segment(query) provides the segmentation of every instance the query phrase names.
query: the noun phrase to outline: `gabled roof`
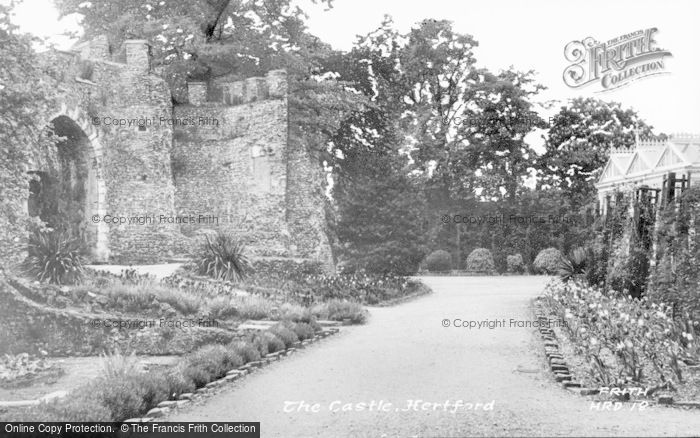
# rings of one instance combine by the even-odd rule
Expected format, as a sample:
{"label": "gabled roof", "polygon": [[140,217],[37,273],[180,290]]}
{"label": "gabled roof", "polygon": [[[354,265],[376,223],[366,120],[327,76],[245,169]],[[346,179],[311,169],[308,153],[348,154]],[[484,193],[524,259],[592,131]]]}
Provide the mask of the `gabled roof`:
{"label": "gabled roof", "polygon": [[668,144],[670,145],[665,149],[656,162],[655,167],[665,167],[679,165],[688,164],[688,159],[683,158],[683,154],[676,151],[672,144]]}
{"label": "gabled roof", "polygon": [[620,154],[620,155],[611,156],[602,173],[601,179],[610,179],[621,176],[625,174],[630,162],[632,155],[624,155]]}
{"label": "gabled roof", "polygon": [[625,175],[641,173],[647,172],[654,168],[655,164],[663,153],[663,151],[656,148],[652,149],[649,148],[645,149],[637,149],[632,158],[630,164],[626,170]]}
{"label": "gabled roof", "polygon": [[600,185],[611,182],[622,183],[646,176],[673,171],[679,171],[691,167],[700,168],[700,136],[688,135],[671,136],[667,141],[650,140],[642,141],[638,139],[633,149],[619,149],[611,150],[610,157],[602,172],[597,184]]}

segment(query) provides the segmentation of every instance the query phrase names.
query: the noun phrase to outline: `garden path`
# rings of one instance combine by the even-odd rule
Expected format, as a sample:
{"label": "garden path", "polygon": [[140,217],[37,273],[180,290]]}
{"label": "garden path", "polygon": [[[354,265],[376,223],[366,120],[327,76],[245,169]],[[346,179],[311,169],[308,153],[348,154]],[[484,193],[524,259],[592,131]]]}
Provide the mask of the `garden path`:
{"label": "garden path", "polygon": [[[658,407],[641,412],[626,407],[614,413],[590,410],[590,402],[557,386],[546,369],[540,341],[532,328],[508,327],[510,320],[532,321],[529,300],[542,291],[546,277],[427,277],[423,279],[435,293],[395,307],[372,308],[369,322],[365,326],[343,327],[339,333],[262,369],[202,403],[168,417],[166,421],[261,421],[262,437],[369,437],[556,436],[686,436],[700,434],[700,412]],[[410,399],[442,404],[462,400],[466,403],[493,403],[493,410],[445,410],[441,407],[404,411]],[[506,327],[471,329],[452,326],[455,319],[480,321],[505,319]],[[338,406],[373,402],[383,407],[359,412],[333,412]],[[450,327],[443,327],[443,319],[450,320]],[[317,403],[319,412],[311,412]]]}

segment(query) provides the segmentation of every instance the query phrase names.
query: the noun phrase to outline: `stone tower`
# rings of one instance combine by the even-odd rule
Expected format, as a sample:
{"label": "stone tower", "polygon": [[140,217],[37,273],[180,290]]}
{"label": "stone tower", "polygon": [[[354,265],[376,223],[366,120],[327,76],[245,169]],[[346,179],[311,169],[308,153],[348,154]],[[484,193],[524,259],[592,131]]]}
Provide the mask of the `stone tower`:
{"label": "stone tower", "polygon": [[286,71],[271,71],[265,76],[236,81],[189,82],[187,103],[174,105],[166,82],[151,71],[150,48],[145,40],[126,40],[121,50],[111,54],[106,37],[77,45],[71,52],[47,52],[44,62],[53,66],[54,78],[60,91],[58,107],[43,121],[65,139],[53,151],[33,150],[27,168],[34,181],[25,199],[29,216],[70,216],[72,226],[91,250],[92,262],[129,263],[156,263],[183,256],[195,249],[202,234],[217,230],[230,231],[246,242],[251,256],[313,260],[321,263],[327,272],[334,270],[329,240],[326,234],[321,166],[304,145],[289,144],[287,84]]}

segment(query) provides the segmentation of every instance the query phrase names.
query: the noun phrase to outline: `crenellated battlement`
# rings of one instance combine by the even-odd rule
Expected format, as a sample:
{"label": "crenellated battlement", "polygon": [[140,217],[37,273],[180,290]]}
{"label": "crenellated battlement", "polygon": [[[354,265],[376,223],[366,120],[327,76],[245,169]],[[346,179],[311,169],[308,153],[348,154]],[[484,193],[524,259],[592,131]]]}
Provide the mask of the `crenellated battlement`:
{"label": "crenellated battlement", "polygon": [[106,36],[102,35],[89,40],[75,45],[71,50],[72,53],[78,54],[81,59],[86,60],[102,62],[106,62],[111,64],[124,66],[130,71],[137,74],[146,74],[151,73],[151,47],[148,41],[140,39],[130,39],[123,41],[122,50],[117,53],[111,53],[109,42]]}
{"label": "crenellated battlement", "polygon": [[200,81],[191,81],[187,82],[189,104],[197,106],[205,104],[221,104],[231,106],[271,99],[283,99],[287,97],[288,87],[286,70],[273,70],[263,77],[252,77],[244,80],[228,82],[215,80],[211,83]]}
{"label": "crenellated battlement", "polygon": [[[288,91],[288,85],[287,74],[285,70],[272,70],[263,77],[252,77],[242,80],[231,81],[228,77],[215,79],[209,82],[199,81],[187,81],[188,104],[196,106],[220,105],[231,106],[273,99],[286,99]],[[112,53],[107,37],[103,35],[75,45],[68,53],[82,60],[97,61],[117,66],[126,67],[127,71],[137,74],[151,74],[151,47],[147,40],[135,39],[125,40],[120,51]]]}
{"label": "crenellated battlement", "polygon": [[75,45],[71,48],[71,52],[76,53],[83,59],[111,61],[111,57],[109,47],[109,43],[107,37],[103,35],[96,37],[91,40],[79,43]]}

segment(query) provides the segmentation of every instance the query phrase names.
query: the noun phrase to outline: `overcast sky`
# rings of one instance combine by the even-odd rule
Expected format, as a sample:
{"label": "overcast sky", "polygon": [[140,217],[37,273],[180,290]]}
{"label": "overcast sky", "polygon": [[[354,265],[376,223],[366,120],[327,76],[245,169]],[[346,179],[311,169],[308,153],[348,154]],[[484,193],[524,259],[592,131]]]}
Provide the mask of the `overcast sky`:
{"label": "overcast sky", "polygon": [[[346,50],[351,47],[357,35],[365,34],[378,27],[384,15],[389,13],[402,31],[408,30],[414,23],[426,18],[453,20],[456,31],[472,34],[479,43],[476,53],[478,65],[495,71],[512,65],[521,70],[536,70],[538,81],[548,88],[539,99],[560,101],[579,96],[589,96],[621,102],[625,107],[633,107],[660,132],[700,132],[700,54],[697,49],[700,39],[700,27],[696,24],[700,13],[700,2],[693,0],[655,1],[641,0],[591,0],[585,1],[541,0],[474,0],[335,0],[333,9],[327,11],[321,7],[310,7],[310,31],[336,48]],[[674,57],[665,59],[667,74],[645,78],[620,89],[596,94],[600,87],[570,89],[562,80],[563,70],[569,65],[564,56],[564,47],[568,42],[589,37],[602,41],[649,27],[659,28],[655,39],[658,46],[671,52]],[[76,30],[78,19],[69,17],[60,22],[51,0],[26,0],[18,9],[15,20],[23,30],[41,36],[57,35],[67,29]],[[66,46],[69,40],[57,38],[57,43]]]}

